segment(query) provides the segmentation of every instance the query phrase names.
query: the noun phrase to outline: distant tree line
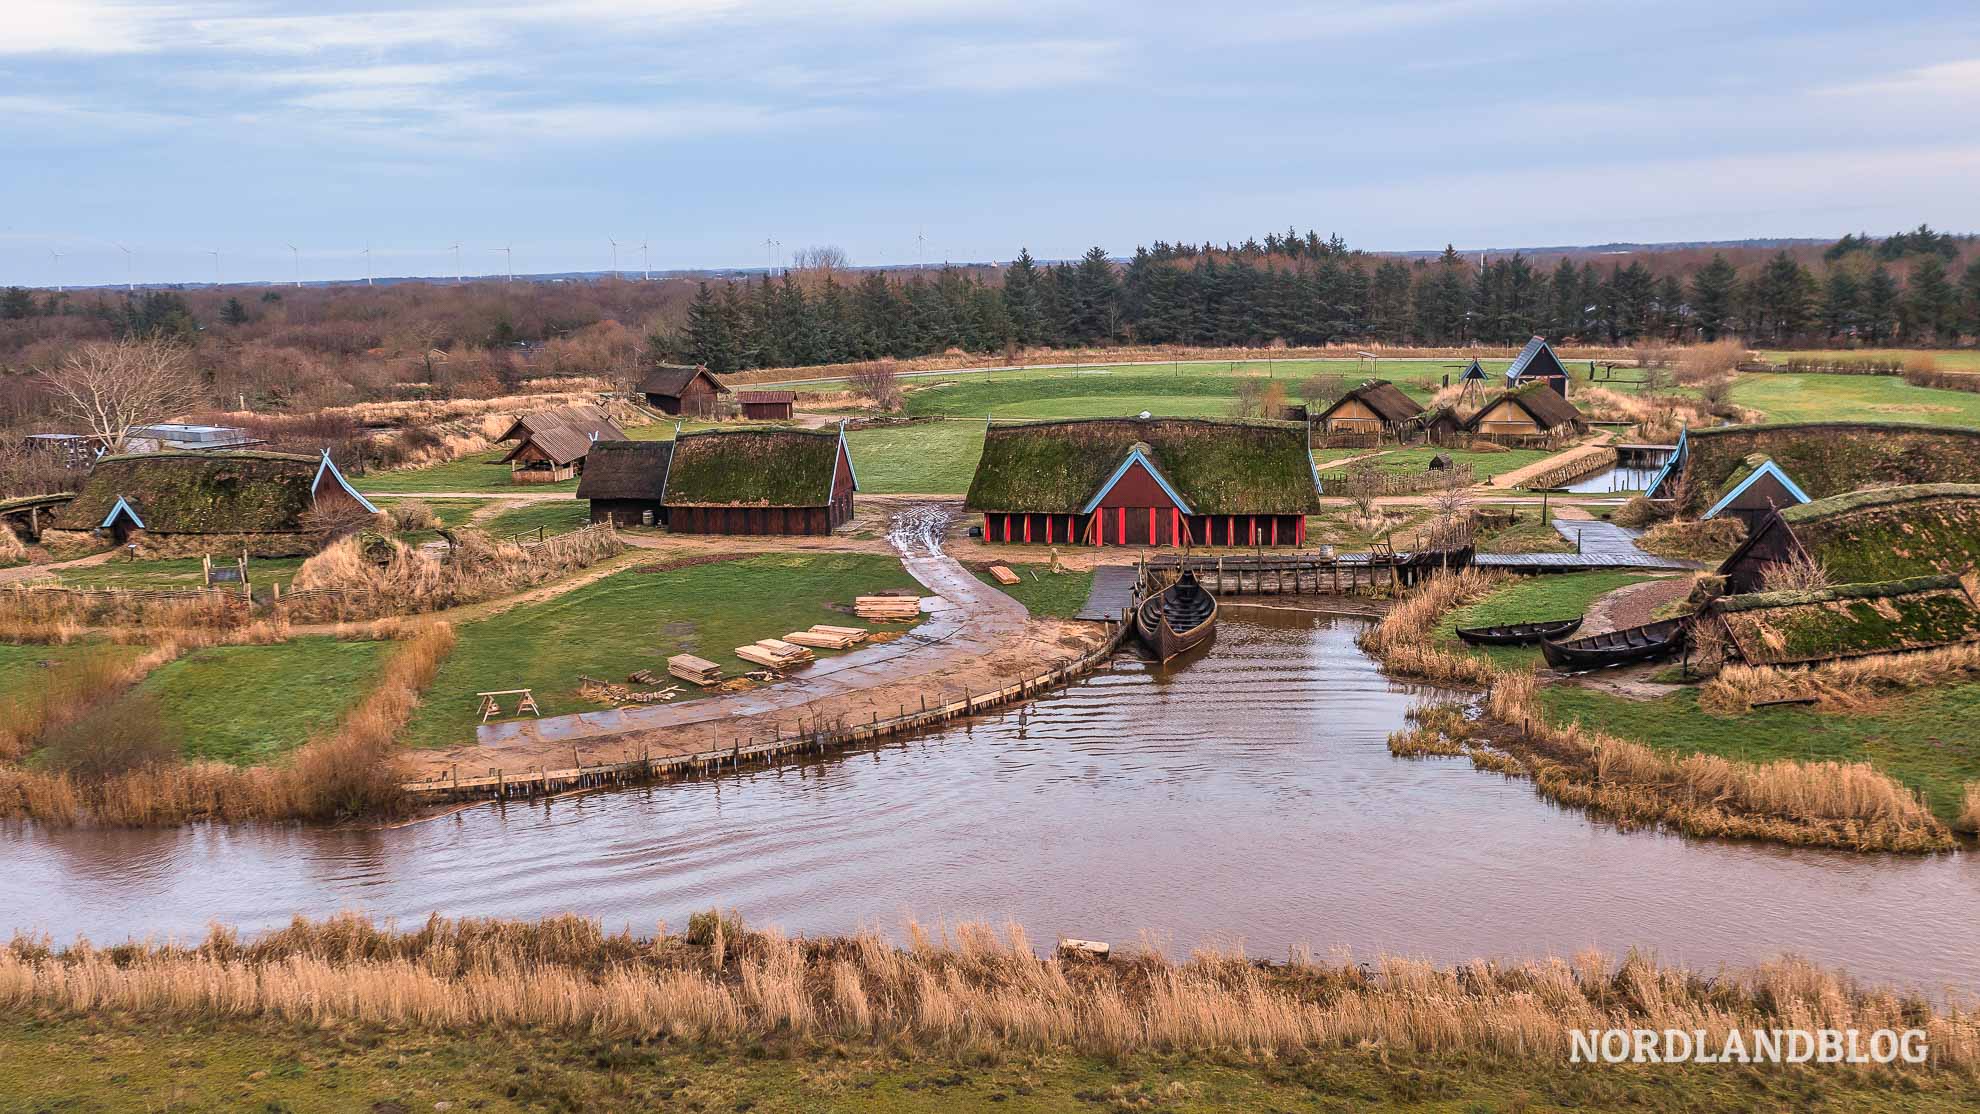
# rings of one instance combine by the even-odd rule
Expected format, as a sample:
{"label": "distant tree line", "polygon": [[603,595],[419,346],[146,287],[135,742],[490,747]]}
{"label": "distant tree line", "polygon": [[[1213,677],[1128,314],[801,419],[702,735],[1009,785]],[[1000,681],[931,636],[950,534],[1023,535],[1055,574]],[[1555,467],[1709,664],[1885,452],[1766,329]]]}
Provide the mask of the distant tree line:
{"label": "distant tree line", "polygon": [[1338,238],[1288,232],[1220,247],[1156,242],[1120,266],[1097,246],[1076,262],[1040,264],[1026,252],[1000,273],[947,268],[898,276],[872,270],[848,284],[838,270],[700,285],[683,328],[654,337],[653,350],[722,371],[924,355],[954,349],[977,352],[1129,342],[1223,346],[1376,342],[1401,345],[1521,344],[1531,335],[1606,345],[1715,339],[1732,334],[1762,345],[1948,345],[1980,332],[1980,260],[1954,271],[1972,240],[1921,227],[1881,240],[1851,234],[1827,249],[1815,267],[1785,249],[1742,269],[1721,253],[1689,266],[1653,270],[1644,252],[1626,262],[1579,261],[1568,255],[1545,267],[1516,252],[1479,263],[1448,247],[1437,259],[1412,261],[1351,250]]}

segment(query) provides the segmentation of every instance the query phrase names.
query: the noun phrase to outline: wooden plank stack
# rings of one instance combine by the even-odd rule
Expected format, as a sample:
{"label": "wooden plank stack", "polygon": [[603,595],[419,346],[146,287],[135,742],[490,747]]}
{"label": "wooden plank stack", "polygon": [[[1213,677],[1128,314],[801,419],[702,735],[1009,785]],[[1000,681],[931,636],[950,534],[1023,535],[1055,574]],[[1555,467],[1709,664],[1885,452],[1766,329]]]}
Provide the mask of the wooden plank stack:
{"label": "wooden plank stack", "polygon": [[1002,585],[1011,585],[1019,583],[1021,578],[1011,569],[1004,565],[999,564],[990,566],[989,571],[993,577]]}
{"label": "wooden plank stack", "polygon": [[831,649],[847,649],[864,641],[869,635],[863,628],[837,627],[820,624],[805,631],[789,633],[784,637],[784,641],[807,647]]}
{"label": "wooden plank stack", "polygon": [[690,654],[672,655],[668,660],[668,671],[673,676],[697,685],[709,685],[719,682],[722,678],[722,669],[718,664]]}
{"label": "wooden plank stack", "polygon": [[855,613],[863,619],[882,621],[914,621],[920,617],[920,602],[917,596],[861,596],[856,598]]}
{"label": "wooden plank stack", "polygon": [[751,645],[736,648],[735,653],[738,658],[782,672],[801,667],[814,660],[814,656],[808,648],[777,639],[764,639]]}

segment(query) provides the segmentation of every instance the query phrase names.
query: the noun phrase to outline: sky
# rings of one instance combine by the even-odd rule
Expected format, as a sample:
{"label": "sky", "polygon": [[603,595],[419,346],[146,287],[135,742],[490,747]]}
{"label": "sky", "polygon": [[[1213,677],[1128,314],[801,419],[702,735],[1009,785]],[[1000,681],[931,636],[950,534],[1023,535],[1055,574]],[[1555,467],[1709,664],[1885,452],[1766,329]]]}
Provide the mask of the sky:
{"label": "sky", "polygon": [[629,270],[762,266],[809,245],[837,245],[860,265],[1074,256],[1096,244],[1118,255],[1155,240],[1234,241],[1292,225],[1378,251],[1885,233],[1925,222],[1959,231],[1980,229],[1980,11],[1971,0],[1874,4],[1701,0],[1397,0],[1393,3],[905,0],[5,0],[0,17],[0,284],[213,281],[239,281],[348,279],[376,275],[437,274],[475,273],[607,270],[613,255]]}

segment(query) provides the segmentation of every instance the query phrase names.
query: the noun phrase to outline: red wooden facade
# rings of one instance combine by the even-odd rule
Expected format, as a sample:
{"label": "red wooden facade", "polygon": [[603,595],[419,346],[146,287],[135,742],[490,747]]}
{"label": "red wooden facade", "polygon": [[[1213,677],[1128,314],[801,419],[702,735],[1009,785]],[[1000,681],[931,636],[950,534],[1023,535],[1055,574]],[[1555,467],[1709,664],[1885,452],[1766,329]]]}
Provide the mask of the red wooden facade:
{"label": "red wooden facade", "polygon": [[1306,542],[1305,519],[1303,515],[1183,515],[1174,508],[1116,506],[1082,514],[984,513],[984,539],[998,543],[1115,546],[1297,546]]}
{"label": "red wooden facade", "polygon": [[751,535],[827,535],[853,518],[855,481],[846,444],[841,438],[838,446],[829,504],[820,506],[786,507],[669,504],[663,509],[668,530],[678,533]]}

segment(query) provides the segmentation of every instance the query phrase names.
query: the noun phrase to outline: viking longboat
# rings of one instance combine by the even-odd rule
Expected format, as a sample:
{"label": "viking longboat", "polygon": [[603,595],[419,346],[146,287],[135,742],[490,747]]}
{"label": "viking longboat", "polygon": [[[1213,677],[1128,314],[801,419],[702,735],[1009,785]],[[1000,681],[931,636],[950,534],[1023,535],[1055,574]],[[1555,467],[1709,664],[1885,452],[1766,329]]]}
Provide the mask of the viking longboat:
{"label": "viking longboat", "polygon": [[1570,635],[1580,627],[1582,620],[1581,616],[1562,619],[1542,620],[1502,625],[1469,628],[1457,627],[1455,633],[1464,642],[1475,645],[1526,645],[1548,640],[1557,640]]}
{"label": "viking longboat", "polygon": [[1543,655],[1550,666],[1564,672],[1578,672],[1661,658],[1682,649],[1688,623],[1685,618],[1658,621],[1640,626],[1566,641],[1544,640],[1540,643]]}
{"label": "viking longboat", "polygon": [[1210,592],[1203,588],[1193,572],[1184,571],[1179,579],[1143,601],[1136,612],[1137,634],[1160,661],[1165,662],[1209,640],[1213,633],[1218,610],[1217,602]]}

